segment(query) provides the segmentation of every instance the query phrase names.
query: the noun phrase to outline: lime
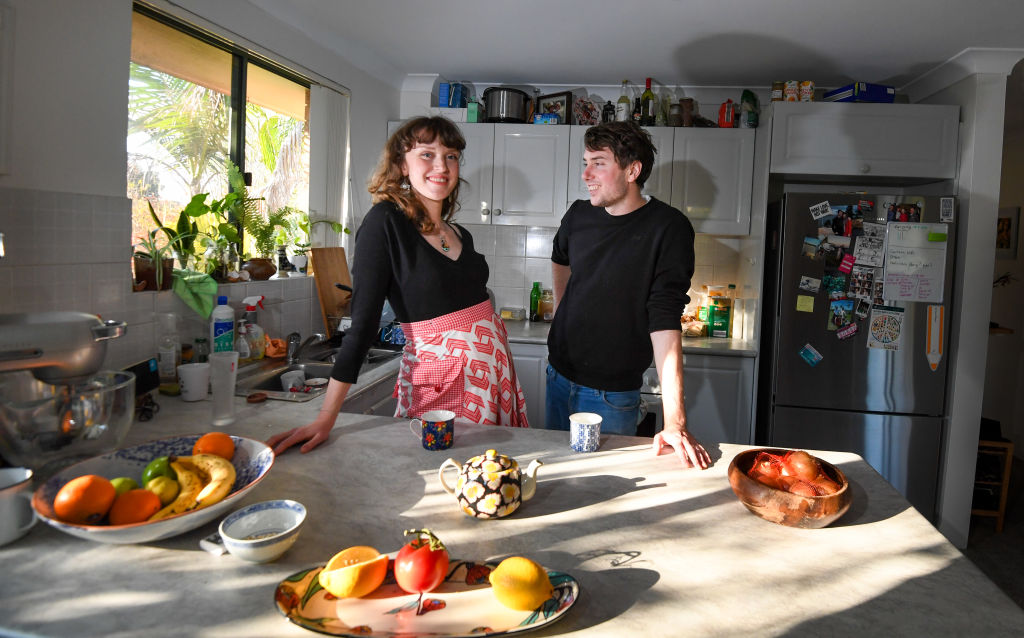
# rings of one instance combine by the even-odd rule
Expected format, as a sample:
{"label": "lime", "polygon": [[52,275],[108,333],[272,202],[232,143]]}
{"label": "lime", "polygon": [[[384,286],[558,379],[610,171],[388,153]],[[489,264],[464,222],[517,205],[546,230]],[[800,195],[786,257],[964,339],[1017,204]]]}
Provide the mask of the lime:
{"label": "lime", "polygon": [[170,465],[170,460],[168,456],[162,456],[156,458],[149,463],[143,471],[141,478],[142,485],[147,485],[154,478],[158,476],[167,476],[177,481],[176,473]]}
{"label": "lime", "polygon": [[130,477],[118,477],[111,480],[117,495],[124,493],[133,489],[137,489],[139,486],[136,480]]}
{"label": "lime", "polygon": [[180,489],[180,486],[176,479],[166,476],[157,476],[146,483],[145,489],[156,494],[158,496],[162,506],[166,506],[176,499]]}

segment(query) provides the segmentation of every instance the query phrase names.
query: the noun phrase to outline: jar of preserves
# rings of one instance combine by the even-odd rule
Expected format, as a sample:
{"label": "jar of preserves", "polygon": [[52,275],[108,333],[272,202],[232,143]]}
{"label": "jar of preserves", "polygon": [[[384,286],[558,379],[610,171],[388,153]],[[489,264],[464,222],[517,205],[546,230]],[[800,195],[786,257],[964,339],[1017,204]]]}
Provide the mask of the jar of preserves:
{"label": "jar of preserves", "polygon": [[542,321],[549,322],[553,320],[554,312],[554,299],[552,289],[544,289],[540,298],[538,305],[538,314]]}

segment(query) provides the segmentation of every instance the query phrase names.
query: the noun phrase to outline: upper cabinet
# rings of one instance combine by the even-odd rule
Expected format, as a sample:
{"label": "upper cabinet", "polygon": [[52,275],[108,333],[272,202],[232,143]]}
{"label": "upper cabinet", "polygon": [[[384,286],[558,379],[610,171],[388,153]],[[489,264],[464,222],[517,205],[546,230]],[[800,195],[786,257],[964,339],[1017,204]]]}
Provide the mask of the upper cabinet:
{"label": "upper cabinet", "polygon": [[729,235],[749,235],[755,134],[755,129],[703,128],[669,128],[674,134],[671,174],[671,204],[685,213],[698,233]]}
{"label": "upper cabinet", "polygon": [[463,184],[460,195],[461,209],[457,218],[463,222],[534,226],[557,226],[566,209],[569,158],[569,127],[549,125],[462,123],[460,127],[464,134],[467,144],[461,175],[469,184]]}
{"label": "upper cabinet", "polygon": [[770,172],[790,175],[916,178],[926,180],[952,179],[956,177],[959,122],[959,106],[903,104],[828,103],[774,102],[772,106],[772,136]]}

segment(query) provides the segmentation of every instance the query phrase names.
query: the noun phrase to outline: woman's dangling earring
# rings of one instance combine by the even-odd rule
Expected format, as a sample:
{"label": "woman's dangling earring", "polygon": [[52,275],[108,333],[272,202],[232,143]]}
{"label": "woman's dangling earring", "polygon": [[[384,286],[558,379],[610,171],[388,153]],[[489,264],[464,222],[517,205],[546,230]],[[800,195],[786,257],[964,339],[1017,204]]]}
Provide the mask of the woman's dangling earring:
{"label": "woman's dangling earring", "polygon": [[402,182],[400,186],[402,190],[407,191],[411,190],[411,185],[408,179],[408,177],[404,177]]}

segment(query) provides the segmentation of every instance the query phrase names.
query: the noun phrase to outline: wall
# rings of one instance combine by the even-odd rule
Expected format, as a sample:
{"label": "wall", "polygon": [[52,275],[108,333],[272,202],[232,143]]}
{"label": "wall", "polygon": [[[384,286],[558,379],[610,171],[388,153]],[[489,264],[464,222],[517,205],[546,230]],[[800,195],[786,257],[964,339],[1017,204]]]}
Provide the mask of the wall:
{"label": "wall", "polygon": [[[105,367],[120,368],[155,354],[154,312],[177,312],[183,317],[182,335],[186,340],[204,333],[204,322],[171,292],[132,293],[130,271],[130,203],[126,196],[127,73],[130,50],[132,0],[8,0],[14,12],[14,69],[10,131],[10,173],[0,176],[0,232],[5,233],[7,257],[0,261],[0,312],[79,310],[129,322],[127,336],[111,342]],[[388,119],[397,116],[398,89],[366,74],[248,3],[231,0],[209,3],[191,0],[157,5],[221,33],[260,43],[284,64],[314,73],[351,91],[351,120],[361,124],[352,128],[349,143],[357,211],[369,206],[362,184],[374,166]],[[305,335],[323,328],[311,278],[228,285],[224,292],[235,302],[252,294],[265,294],[268,311],[260,313],[261,323],[274,338],[296,329]],[[230,30],[218,28],[215,23],[230,25]],[[210,20],[189,13],[189,7]]]}
{"label": "wall", "polygon": [[[1020,313],[1020,300],[1024,290],[1024,249],[1021,245],[1024,236],[1018,223],[1017,234],[1018,253],[1016,259],[995,259],[993,280],[1007,273],[1012,277],[1010,285],[993,287],[990,320],[1006,328],[1013,330],[1012,334],[990,334],[988,340],[988,354],[982,415],[1001,422],[1002,435],[1015,443],[1015,455],[1024,459],[1024,393],[1019,391],[1024,385],[1024,313]],[[999,207],[1024,208],[1024,108],[1024,62],[1019,62],[1007,81]]]}
{"label": "wall", "polygon": [[993,250],[1001,156],[1006,75],[995,73],[974,73],[921,101],[927,103],[960,105],[961,111],[960,159],[956,193],[959,197],[957,262],[960,266],[955,290],[957,315],[951,318],[949,390],[947,394],[947,422],[944,435],[937,513],[939,530],[956,546],[965,548],[969,534],[974,475],[985,373],[988,318],[981,309],[990,307],[991,297],[990,275],[993,268]]}

